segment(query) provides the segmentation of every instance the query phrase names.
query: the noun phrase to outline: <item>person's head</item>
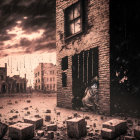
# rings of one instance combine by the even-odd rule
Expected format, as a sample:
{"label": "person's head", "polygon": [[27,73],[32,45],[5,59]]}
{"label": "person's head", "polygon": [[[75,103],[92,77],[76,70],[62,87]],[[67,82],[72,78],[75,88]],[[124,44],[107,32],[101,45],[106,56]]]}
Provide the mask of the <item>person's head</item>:
{"label": "person's head", "polygon": [[92,80],[91,78],[91,84],[96,84],[94,83],[98,84],[99,80],[97,76],[95,76],[95,78],[94,76]]}

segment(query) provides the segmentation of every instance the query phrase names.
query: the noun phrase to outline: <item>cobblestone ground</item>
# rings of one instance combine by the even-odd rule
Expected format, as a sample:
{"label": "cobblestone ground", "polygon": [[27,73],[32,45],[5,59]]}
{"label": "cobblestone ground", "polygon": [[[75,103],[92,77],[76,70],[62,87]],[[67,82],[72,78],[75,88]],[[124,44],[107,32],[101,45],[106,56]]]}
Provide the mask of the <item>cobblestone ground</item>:
{"label": "cobblestone ground", "polygon": [[[0,97],[0,121],[9,125],[13,124],[19,121],[23,121],[24,117],[27,116],[33,116],[38,115],[43,118],[43,127],[39,129],[41,129],[45,131],[45,126],[49,124],[50,123],[56,123],[58,127],[58,129],[54,134],[54,139],[60,139],[64,140],[71,139],[67,137],[66,126],[66,121],[68,118],[72,118],[76,115],[80,116],[85,118],[87,122],[87,130],[88,132],[86,137],[80,138],[83,139],[102,139],[100,135],[101,133],[102,123],[109,120],[113,118],[117,118],[125,120],[127,120],[128,129],[126,134],[124,135],[134,135],[132,130],[133,130],[135,126],[140,125],[140,119],[136,118],[124,117],[118,117],[98,115],[91,112],[84,112],[67,109],[61,108],[56,107],[56,94],[50,94],[36,93],[32,93],[32,94],[10,97]],[[45,116],[50,114],[51,118],[51,122],[46,122],[45,120]],[[51,110],[51,113],[47,113],[46,110]],[[116,139],[121,139],[124,137],[122,136]]]}

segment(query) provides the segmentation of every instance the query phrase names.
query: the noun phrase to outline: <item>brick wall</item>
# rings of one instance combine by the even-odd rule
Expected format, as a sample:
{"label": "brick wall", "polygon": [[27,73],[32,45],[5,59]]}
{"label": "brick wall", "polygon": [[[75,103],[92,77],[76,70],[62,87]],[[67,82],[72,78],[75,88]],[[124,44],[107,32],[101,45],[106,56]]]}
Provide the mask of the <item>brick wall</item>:
{"label": "brick wall", "polygon": [[[78,1],[79,0],[56,0],[56,35],[57,57],[57,93],[58,91],[57,98],[57,105],[69,108],[71,108],[72,104],[71,105],[72,93],[72,56],[77,53],[79,53],[84,50],[88,50],[91,48],[97,47],[98,45],[99,51],[99,99],[100,113],[109,114],[110,114],[110,65],[109,61],[110,57],[109,52],[110,43],[109,28],[109,0],[86,0],[84,5],[85,11],[85,29],[83,33],[66,42],[64,38],[65,38],[64,21],[64,10],[68,7],[74,3]],[[68,56],[68,69],[65,71],[67,75],[67,80],[68,86],[66,87],[62,87],[62,78],[61,61],[64,56]]]}

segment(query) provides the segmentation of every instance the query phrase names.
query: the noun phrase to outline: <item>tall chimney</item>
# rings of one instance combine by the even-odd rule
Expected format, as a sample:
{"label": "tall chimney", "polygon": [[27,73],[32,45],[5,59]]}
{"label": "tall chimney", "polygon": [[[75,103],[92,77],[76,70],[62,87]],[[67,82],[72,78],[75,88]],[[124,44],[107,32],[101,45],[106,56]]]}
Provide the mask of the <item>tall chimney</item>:
{"label": "tall chimney", "polygon": [[5,63],[5,67],[6,75],[7,77],[7,63]]}

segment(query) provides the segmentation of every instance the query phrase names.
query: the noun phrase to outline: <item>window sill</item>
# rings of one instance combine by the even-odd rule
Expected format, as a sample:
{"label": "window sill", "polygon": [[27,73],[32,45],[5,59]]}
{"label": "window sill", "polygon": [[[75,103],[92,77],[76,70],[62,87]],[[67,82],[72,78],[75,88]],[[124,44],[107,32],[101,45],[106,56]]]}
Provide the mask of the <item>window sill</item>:
{"label": "window sill", "polygon": [[65,37],[65,40],[66,42],[70,40],[70,39],[74,39],[73,38],[78,36],[82,34],[83,32],[84,31],[79,31],[81,32],[78,32],[74,34],[67,37]]}

